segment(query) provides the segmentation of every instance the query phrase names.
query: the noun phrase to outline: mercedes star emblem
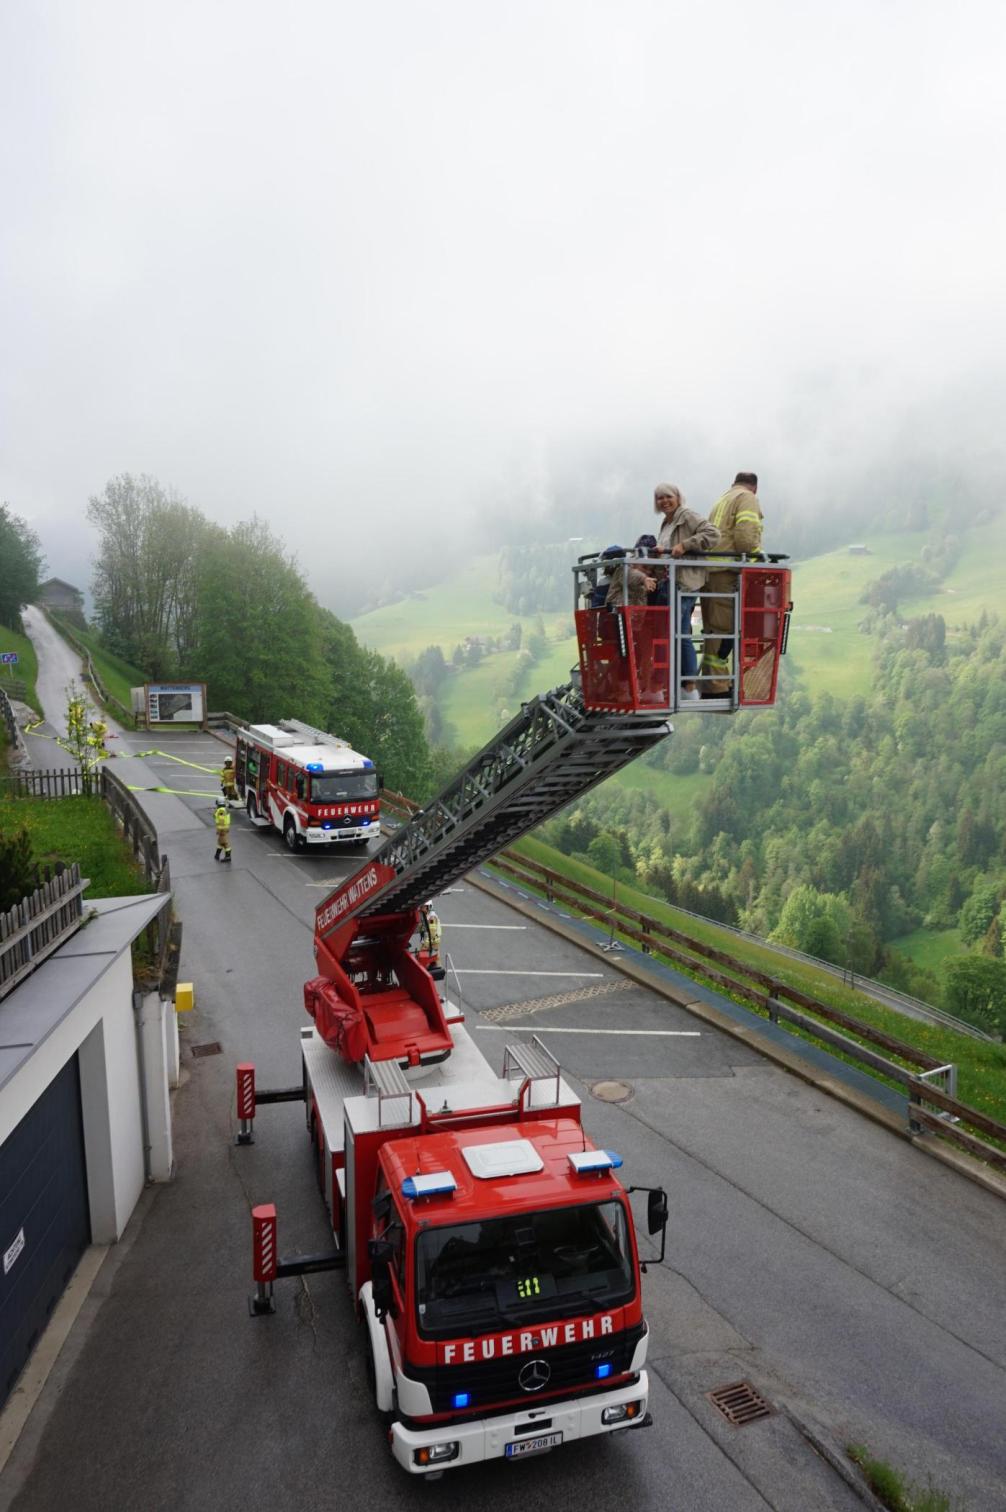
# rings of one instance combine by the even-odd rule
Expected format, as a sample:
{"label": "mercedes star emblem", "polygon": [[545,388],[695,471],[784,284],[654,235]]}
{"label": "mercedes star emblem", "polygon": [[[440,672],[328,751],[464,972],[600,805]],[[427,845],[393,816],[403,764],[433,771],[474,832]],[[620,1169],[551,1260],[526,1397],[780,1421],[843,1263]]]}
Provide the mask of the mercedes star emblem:
{"label": "mercedes star emblem", "polygon": [[547,1360],[541,1357],[536,1357],[526,1363],[519,1372],[518,1383],[525,1392],[538,1392],[546,1386],[551,1376],[551,1369]]}

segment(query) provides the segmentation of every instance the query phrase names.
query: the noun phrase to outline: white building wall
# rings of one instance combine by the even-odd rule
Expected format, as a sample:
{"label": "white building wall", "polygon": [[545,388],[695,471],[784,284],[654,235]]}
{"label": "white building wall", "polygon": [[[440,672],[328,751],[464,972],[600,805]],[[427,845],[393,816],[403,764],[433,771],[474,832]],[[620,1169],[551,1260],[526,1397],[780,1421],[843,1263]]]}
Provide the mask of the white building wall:
{"label": "white building wall", "polygon": [[80,1050],[81,1094],[93,1243],[114,1243],[122,1234],[145,1183],[144,1125],[132,1000],[132,968],[130,952],[126,949],[9,1082],[0,1101],[0,1140],[2,1144],[71,1057]]}

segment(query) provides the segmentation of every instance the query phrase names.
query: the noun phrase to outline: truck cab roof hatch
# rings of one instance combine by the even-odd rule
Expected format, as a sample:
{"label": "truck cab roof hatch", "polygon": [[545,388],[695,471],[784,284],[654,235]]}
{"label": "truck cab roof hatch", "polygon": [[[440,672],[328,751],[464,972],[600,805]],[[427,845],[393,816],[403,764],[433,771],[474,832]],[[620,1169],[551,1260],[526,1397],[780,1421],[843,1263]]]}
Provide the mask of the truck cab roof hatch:
{"label": "truck cab roof hatch", "polygon": [[462,1147],[462,1152],[469,1169],[474,1176],[481,1179],[492,1179],[540,1172],[545,1164],[529,1139],[518,1139],[491,1143],[486,1143]]}

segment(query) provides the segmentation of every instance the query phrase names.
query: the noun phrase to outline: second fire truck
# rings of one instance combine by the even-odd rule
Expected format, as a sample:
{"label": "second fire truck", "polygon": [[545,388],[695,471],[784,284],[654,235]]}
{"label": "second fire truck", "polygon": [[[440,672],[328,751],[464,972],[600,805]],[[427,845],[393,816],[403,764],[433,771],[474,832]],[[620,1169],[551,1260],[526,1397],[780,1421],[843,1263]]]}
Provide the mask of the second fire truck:
{"label": "second fire truck", "polygon": [[301,721],[287,718],[276,724],[251,725],[237,732],[235,755],[235,783],[252,823],[277,829],[290,850],[319,845],[363,845],[380,836],[380,779],[373,761],[355,750],[345,741]]}

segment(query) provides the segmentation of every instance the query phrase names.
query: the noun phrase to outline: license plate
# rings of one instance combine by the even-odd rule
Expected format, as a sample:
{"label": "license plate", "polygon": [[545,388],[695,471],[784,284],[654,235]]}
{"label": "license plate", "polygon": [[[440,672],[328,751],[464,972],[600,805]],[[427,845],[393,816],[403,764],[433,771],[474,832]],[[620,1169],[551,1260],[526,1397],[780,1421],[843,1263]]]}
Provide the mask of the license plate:
{"label": "license plate", "polygon": [[562,1432],[555,1432],[533,1438],[529,1438],[509,1443],[505,1446],[505,1456],[511,1458],[544,1452],[562,1443],[563,1436]]}

